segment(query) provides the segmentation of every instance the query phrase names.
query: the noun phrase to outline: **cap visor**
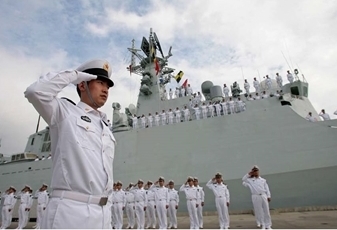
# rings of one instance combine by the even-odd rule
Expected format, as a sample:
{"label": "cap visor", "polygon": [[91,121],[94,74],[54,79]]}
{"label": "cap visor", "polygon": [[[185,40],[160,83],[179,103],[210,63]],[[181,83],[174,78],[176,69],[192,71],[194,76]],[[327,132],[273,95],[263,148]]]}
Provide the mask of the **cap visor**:
{"label": "cap visor", "polygon": [[109,87],[113,87],[114,86],[114,82],[110,79],[105,76],[99,75],[97,75],[97,79],[104,81],[108,83]]}

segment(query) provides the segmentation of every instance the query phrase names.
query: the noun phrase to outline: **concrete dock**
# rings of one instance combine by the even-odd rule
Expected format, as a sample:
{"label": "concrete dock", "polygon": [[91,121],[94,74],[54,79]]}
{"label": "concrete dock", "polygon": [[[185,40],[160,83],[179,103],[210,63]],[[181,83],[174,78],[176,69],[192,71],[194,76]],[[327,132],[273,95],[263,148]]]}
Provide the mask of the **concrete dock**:
{"label": "concrete dock", "polygon": [[[337,229],[337,210],[329,210],[327,211],[304,211],[281,213],[271,213],[272,221],[272,228],[275,229]],[[236,214],[234,215],[230,215],[230,229],[257,229],[254,216],[251,214]],[[219,228],[217,215],[210,215],[204,216],[204,229],[217,229]],[[184,216],[178,216],[178,229],[189,229],[189,220],[188,216],[182,215]],[[13,229],[17,228],[17,222],[13,222],[9,228]],[[33,227],[36,223],[29,223],[25,229],[29,229]],[[124,217],[124,227],[126,227],[127,220]]]}

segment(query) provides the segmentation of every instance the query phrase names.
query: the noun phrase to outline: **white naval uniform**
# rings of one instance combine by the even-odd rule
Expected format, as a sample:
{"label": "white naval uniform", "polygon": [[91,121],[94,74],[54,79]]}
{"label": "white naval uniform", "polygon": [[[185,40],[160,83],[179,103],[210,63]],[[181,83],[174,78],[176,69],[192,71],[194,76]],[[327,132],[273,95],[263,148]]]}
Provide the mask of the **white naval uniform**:
{"label": "white naval uniform", "polygon": [[288,73],[287,76],[288,81],[291,83],[293,83],[294,79],[293,75],[290,73]]}
{"label": "white naval uniform", "polygon": [[178,98],[179,96],[179,90],[177,88],[175,91],[175,98]]}
{"label": "white naval uniform", "polygon": [[164,112],[162,113],[161,113],[160,117],[161,115],[161,123],[162,125],[166,125],[167,119],[166,113]]}
{"label": "white naval uniform", "polygon": [[45,209],[48,203],[49,199],[49,197],[47,191],[41,191],[37,190],[35,194],[35,197],[37,197],[37,214],[36,227],[37,229],[41,228],[41,222],[45,213]]}
{"label": "white naval uniform", "polygon": [[195,187],[198,189],[199,189],[199,193],[200,201],[199,206],[197,208],[197,214],[199,222],[199,228],[203,228],[203,206],[200,204],[204,202],[205,193],[204,192],[203,187],[200,187],[199,185]]}
{"label": "white naval uniform", "polygon": [[156,213],[155,204],[155,194],[152,190],[148,190],[146,191],[147,199],[147,207],[146,211],[147,221],[146,228],[151,228],[149,227],[156,228]]}
{"label": "white naval uniform", "polygon": [[305,119],[311,122],[316,122],[316,119],[313,117],[309,115],[307,115]]}
{"label": "white naval uniform", "polygon": [[140,118],[140,119],[142,127],[143,128],[147,127],[146,126],[146,120],[145,116],[143,117]]}
{"label": "white naval uniform", "polygon": [[173,120],[174,116],[173,111],[168,111],[168,122],[169,124],[173,124]]}
{"label": "white naval uniform", "polygon": [[187,108],[183,110],[184,114],[184,119],[185,121],[189,121],[190,117],[190,112],[188,108]]}
{"label": "white naval uniform", "polygon": [[208,105],[208,109],[210,113],[210,117],[214,117],[214,106],[215,105],[212,104]]}
{"label": "white naval uniform", "polygon": [[254,80],[253,83],[253,87],[254,85],[255,91],[256,93],[260,93],[260,84],[258,80]]}
{"label": "white naval uniform", "polygon": [[243,101],[239,100],[237,102],[237,107],[239,112],[245,111],[245,103]]}
{"label": "white naval uniform", "polygon": [[33,199],[32,194],[30,194],[28,200],[27,209],[29,209],[25,211],[25,221],[22,228],[26,227],[28,223],[30,210],[32,206],[33,202]]}
{"label": "white naval uniform", "polygon": [[215,103],[215,107],[217,116],[221,116],[221,106],[218,102],[216,105]]}
{"label": "white naval uniform", "polygon": [[27,88],[25,95],[49,126],[50,130],[51,144],[51,152],[53,153],[51,187],[53,191],[42,222],[41,228],[111,228],[111,209],[106,205],[99,205],[99,201],[103,201],[102,197],[108,197],[112,190],[113,184],[113,164],[115,145],[115,139],[107,124],[107,118],[105,114],[92,108],[81,101],[76,106],[66,100],[57,98],[57,94],[64,88],[72,83],[77,84],[83,81],[88,81],[98,78],[94,75],[76,71],[65,71],[56,74],[49,73]]}
{"label": "white naval uniform", "polygon": [[203,117],[203,119],[207,118],[207,106],[206,105],[202,105],[201,108],[202,113]]}
{"label": "white naval uniform", "polygon": [[155,124],[155,126],[159,126],[160,119],[160,115],[158,114],[156,114],[154,118]]}
{"label": "white naval uniform", "polygon": [[125,209],[127,217],[128,224],[126,228],[130,228],[133,229],[135,224],[135,209],[134,194],[132,192],[128,191],[126,191],[125,194],[126,204]]}
{"label": "white naval uniform", "polygon": [[148,127],[152,127],[153,118],[152,115],[150,115],[147,117],[147,121]]}
{"label": "white naval uniform", "polygon": [[170,90],[169,93],[169,99],[172,100],[173,93],[174,92]]}
{"label": "white naval uniform", "polygon": [[18,218],[19,216],[18,225],[18,229],[23,229],[25,227],[26,219],[26,209],[28,208],[29,204],[29,199],[30,195],[29,192],[25,192],[20,194],[20,205],[18,211]]}
{"label": "white naval uniform", "polygon": [[270,90],[272,86],[272,82],[270,78],[267,78],[265,81],[266,87],[267,85],[267,90]]}
{"label": "white naval uniform", "polygon": [[226,87],[223,87],[223,90],[225,97],[229,97],[229,89],[226,85]]}
{"label": "white naval uniform", "polygon": [[189,97],[190,96],[193,94],[193,90],[192,87],[187,87],[187,91]]}
{"label": "white naval uniform", "polygon": [[167,210],[166,206],[168,206],[169,202],[168,189],[165,187],[158,187],[153,184],[150,188],[150,190],[154,191],[155,195],[155,199],[157,214],[159,225],[159,229],[167,229]]}
{"label": "white naval uniform", "polygon": [[188,185],[183,184],[180,188],[180,191],[185,192],[186,196],[187,206],[188,211],[190,220],[190,229],[199,229],[199,223],[197,211],[197,205],[199,205],[200,204],[199,189],[193,185],[191,187]]}
{"label": "white naval uniform", "polygon": [[196,120],[199,120],[200,118],[200,111],[199,107],[194,107],[193,110],[194,108]]}
{"label": "white naval uniform", "polygon": [[249,89],[250,91],[250,84],[247,82],[244,83],[244,88],[246,92],[246,94],[249,94],[250,93]]}
{"label": "white naval uniform", "polygon": [[176,123],[180,123],[181,119],[181,112],[178,108],[178,110],[175,110],[175,119]]}
{"label": "white naval uniform", "polygon": [[283,82],[282,78],[279,74],[277,77],[276,75],[276,81],[280,89],[281,87],[282,89]]}
{"label": "white naval uniform", "polygon": [[147,201],[146,190],[143,188],[134,187],[129,190],[134,194],[135,204],[135,212],[137,227],[137,229],[144,229],[145,223],[145,212],[144,207],[148,206],[147,205]]}
{"label": "white naval uniform", "polygon": [[169,196],[169,200],[168,217],[169,217],[168,224],[168,228],[174,227],[172,228],[177,228],[177,211],[176,206],[180,205],[179,204],[179,197],[178,190],[177,192],[174,188],[172,189],[168,189]]}
{"label": "white naval uniform", "polygon": [[4,229],[5,229],[11,225],[12,219],[13,210],[17,200],[14,195],[14,193],[3,195],[4,201],[2,209],[2,224],[1,228]]}
{"label": "white naval uniform", "polygon": [[220,103],[221,107],[222,105],[223,115],[228,115],[227,102],[224,102],[224,101]]}
{"label": "white naval uniform", "polygon": [[330,116],[326,113],[321,112],[320,111],[319,116],[321,116],[325,122],[325,120],[330,120]]}
{"label": "white naval uniform", "polygon": [[186,91],[184,87],[180,89],[182,90],[181,91],[182,97],[185,97],[185,93]]}
{"label": "white naval uniform", "polygon": [[214,184],[213,183],[212,179],[208,181],[206,185],[209,189],[213,191],[215,197],[215,201],[219,219],[220,229],[228,229],[229,227],[230,221],[228,211],[227,202],[230,203],[230,196],[229,191],[226,185],[221,182],[219,185],[218,183]]}
{"label": "white naval uniform", "polygon": [[134,129],[138,128],[137,127],[138,120],[137,116],[136,116],[132,117],[133,130]]}
{"label": "white naval uniform", "polygon": [[261,177],[253,177],[251,178],[249,174],[247,174],[242,178],[243,184],[244,186],[249,188],[251,192],[252,196],[252,200],[254,209],[255,216],[257,224],[258,225],[262,224],[263,229],[264,228],[269,228],[272,226],[269,208],[268,198],[271,198],[269,187],[265,179]]}
{"label": "white naval uniform", "polygon": [[114,195],[112,198],[112,208],[115,215],[115,226],[113,226],[117,229],[122,229],[123,223],[123,208],[125,208],[126,202],[125,193],[122,189],[120,190],[116,190]]}

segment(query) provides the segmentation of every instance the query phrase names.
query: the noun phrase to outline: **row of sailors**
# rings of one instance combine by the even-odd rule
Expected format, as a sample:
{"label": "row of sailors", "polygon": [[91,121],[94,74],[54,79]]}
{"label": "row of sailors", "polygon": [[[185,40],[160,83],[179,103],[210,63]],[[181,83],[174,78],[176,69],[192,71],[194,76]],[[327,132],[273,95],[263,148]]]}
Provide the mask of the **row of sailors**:
{"label": "row of sailors", "polygon": [[[143,187],[144,182],[140,179],[135,186],[132,182],[123,192],[122,187],[122,182],[118,181],[114,186],[114,190],[109,199],[112,205],[112,225],[114,229],[121,229],[123,225],[123,211],[125,210],[127,217],[127,228],[132,230],[137,224],[137,229],[152,228],[156,228],[157,223],[156,214],[158,219],[159,229],[165,229],[169,228],[176,229],[178,226],[176,213],[179,206],[179,192],[174,189],[174,181],[170,179],[169,184],[165,185],[165,179],[161,176],[154,184],[150,181]],[[256,222],[258,227],[267,228],[271,228],[271,221],[268,202],[270,202],[271,195],[266,180],[259,176],[259,168],[255,165],[251,171],[242,178],[244,186],[251,190]],[[203,188],[199,186],[197,177],[188,177],[186,182],[180,187],[179,191],[185,193],[190,222],[190,229],[196,229],[203,228],[203,210],[205,194]],[[228,212],[228,208],[230,204],[230,194],[226,184],[223,183],[222,173],[217,173],[214,178],[210,179],[206,185],[214,194],[216,207],[219,219],[219,225],[220,229],[227,229],[231,226]],[[145,225],[145,215],[147,220]]]}
{"label": "row of sailors", "polygon": [[16,191],[15,187],[11,186],[4,193],[1,198],[4,200],[2,208],[2,222],[1,229],[5,229],[9,227],[11,223],[12,219],[13,210],[17,200],[20,200],[20,205],[18,211],[19,220],[18,221],[18,225],[17,229],[23,229],[27,225],[29,217],[29,213],[33,204],[33,199],[37,199],[37,217],[36,228],[39,229],[41,224],[42,219],[47,205],[49,200],[49,196],[47,191],[48,185],[44,183],[41,188],[37,190],[34,197],[32,195],[33,191],[29,185],[25,185],[19,194],[15,195]]}
{"label": "row of sailors", "polygon": [[165,98],[163,99],[167,98],[171,100],[172,99],[174,94],[174,98],[189,96],[193,96],[193,90],[189,83],[186,88],[184,87],[176,87],[175,91],[173,93],[173,91],[170,87],[168,94],[166,90],[164,90],[164,94]]}
{"label": "row of sailors", "polygon": [[[175,111],[170,110],[166,113],[164,109],[160,115],[157,111],[154,116],[150,113],[146,118],[144,114],[139,118],[135,115],[132,116],[133,129],[138,129],[138,122],[141,128],[152,127],[153,125],[156,126],[176,123],[180,123],[182,121],[188,121],[192,120],[191,111],[186,105],[182,111],[177,107]],[[218,116],[232,114],[239,112],[245,111],[246,107],[244,102],[239,98],[235,102],[230,98],[229,102],[224,99],[220,102],[213,102],[215,103],[210,102],[207,106],[205,102],[200,106],[196,105],[191,109],[194,111],[194,119],[199,120],[201,114],[203,119],[210,117]]]}
{"label": "row of sailors", "polygon": [[[331,120],[329,114],[326,113],[324,109],[323,108],[319,114],[320,118],[321,116],[324,121],[329,120]],[[305,119],[311,122],[315,122],[318,120],[312,116],[312,112],[309,112]],[[337,115],[337,110],[333,113],[336,115]]]}
{"label": "row of sailors", "polygon": [[[266,75],[265,84],[265,90],[271,90],[272,86],[272,82],[268,75]],[[256,78],[254,78],[253,85],[255,89],[255,93],[259,93],[261,92],[260,83]],[[279,73],[276,73],[276,77],[275,77],[277,84],[279,88],[282,88],[283,84],[283,80]],[[247,80],[248,79],[245,79],[244,86],[245,92],[246,94],[250,94],[250,85]],[[225,97],[229,97],[229,93],[230,91],[229,87],[225,84],[224,83],[223,92],[225,96]],[[287,78],[290,83],[292,83],[294,82],[294,78],[288,69],[287,74]]]}

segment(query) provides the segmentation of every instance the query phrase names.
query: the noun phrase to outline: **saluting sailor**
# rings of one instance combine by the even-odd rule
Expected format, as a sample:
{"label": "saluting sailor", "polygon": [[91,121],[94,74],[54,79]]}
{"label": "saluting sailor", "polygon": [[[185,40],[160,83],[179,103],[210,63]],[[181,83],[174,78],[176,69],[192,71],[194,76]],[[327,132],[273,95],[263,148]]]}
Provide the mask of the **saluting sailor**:
{"label": "saluting sailor", "polygon": [[146,190],[144,190],[143,185],[144,184],[143,180],[139,179],[136,186],[130,188],[130,193],[131,191],[134,195],[135,203],[135,213],[136,217],[137,229],[144,229],[145,223],[145,213],[147,205],[147,201]]}
{"label": "saluting sailor", "polygon": [[16,188],[12,186],[10,186],[8,190],[6,190],[4,198],[4,201],[2,209],[2,224],[1,229],[5,229],[11,225],[12,219],[13,210],[17,200],[16,199],[15,195],[14,195],[16,191]]}
{"label": "saluting sailor", "polygon": [[188,211],[190,220],[190,229],[199,229],[199,222],[197,213],[197,209],[199,205],[200,201],[199,193],[199,189],[194,186],[193,177],[188,177],[186,182],[180,187],[179,191],[184,192],[185,192],[186,196],[187,206]]}
{"label": "saluting sailor", "polygon": [[117,181],[116,184],[116,190],[114,195],[112,199],[113,205],[113,210],[115,214],[115,228],[118,229],[122,229],[123,223],[123,212],[125,208],[126,202],[125,193],[122,189],[122,183],[121,181]]}
{"label": "saluting sailor", "polygon": [[30,188],[28,192],[29,193],[28,202],[25,212],[25,221],[22,228],[25,228],[27,226],[29,218],[29,214],[32,206],[33,204],[33,198],[32,194],[33,190]]}
{"label": "saluting sailor", "polygon": [[209,189],[213,191],[215,198],[216,207],[218,214],[219,219],[220,229],[228,229],[229,227],[230,220],[229,219],[228,209],[230,202],[230,196],[229,191],[227,187],[227,185],[223,184],[222,174],[221,173],[217,173],[214,178],[208,181],[206,185]]}
{"label": "saluting sailor", "polygon": [[153,117],[151,114],[150,112],[147,118],[147,121],[148,127],[152,127]]}
{"label": "saluting sailor", "polygon": [[186,105],[183,111],[184,113],[184,120],[185,122],[190,120],[190,112],[188,108],[187,107]]}
{"label": "saluting sailor", "polygon": [[135,113],[132,117],[132,121],[133,129],[137,129],[138,119],[138,118]]}
{"label": "saluting sailor", "polygon": [[49,196],[47,192],[48,185],[44,183],[40,189],[36,191],[35,196],[37,199],[37,216],[36,225],[36,229],[40,229],[41,227],[41,222],[45,213],[45,210],[49,200]]}
{"label": "saluting sailor", "polygon": [[271,200],[271,195],[268,184],[267,183],[265,179],[259,176],[259,167],[255,165],[250,172],[245,175],[242,179],[243,183],[244,186],[249,188],[251,192],[252,196],[252,199],[257,226],[260,227],[262,224],[262,229],[266,229],[271,228],[272,222],[271,224],[271,219],[269,209],[269,203]]}
{"label": "saluting sailor", "polygon": [[155,195],[155,200],[157,213],[159,225],[159,229],[167,229],[167,212],[169,201],[168,190],[164,185],[165,180],[164,177],[159,177],[158,181],[155,182],[150,188],[150,190],[154,191]]}
{"label": "saluting sailor", "polygon": [[129,229],[133,229],[135,224],[135,204],[134,195],[133,193],[129,191],[132,186],[133,188],[134,184],[132,183],[130,183],[128,188],[126,188],[125,193],[126,203],[125,212],[126,210],[127,219],[128,223],[126,228]]}
{"label": "saluting sailor", "polygon": [[[108,125],[106,114],[98,110],[106,103],[109,95],[109,90],[114,84],[110,78],[112,70],[109,63],[105,60],[92,60],[82,65],[75,70],[62,71],[57,73],[48,73],[30,86],[25,90],[25,96],[43,118],[49,126],[52,145],[53,164],[52,169],[51,187],[53,191],[42,222],[41,228],[111,228],[110,218],[111,214],[110,207],[106,207],[108,196],[112,191],[113,177],[113,163],[115,147],[115,139]],[[75,84],[81,101],[76,105],[68,101],[57,97],[58,93],[71,84]],[[57,213],[56,210],[64,210]]]}
{"label": "saluting sailor", "polygon": [[197,208],[197,214],[199,222],[199,228],[202,229],[203,227],[203,212],[202,214],[204,204],[204,200],[205,194],[202,186],[201,188],[198,183],[198,178],[196,177],[194,177],[193,181],[194,185],[198,190],[199,192],[200,202]]}
{"label": "saluting sailor", "polygon": [[154,117],[155,125],[155,126],[159,126],[160,116],[158,113],[159,112],[156,112]]}
{"label": "saluting sailor", "polygon": [[146,223],[146,228],[156,228],[156,211],[155,195],[154,191],[150,190],[149,189],[150,188],[153,183],[152,181],[148,181],[145,187],[148,188],[147,192],[146,190],[147,200],[147,204],[146,215],[147,219]]}
{"label": "saluting sailor", "polygon": [[19,220],[18,223],[18,229],[23,229],[25,226],[25,221],[26,223],[25,217],[26,219],[26,212],[29,205],[29,199],[30,195],[29,193],[30,187],[29,185],[25,185],[25,186],[21,191],[19,195],[20,201],[20,205],[18,211]]}
{"label": "saluting sailor", "polygon": [[168,218],[169,216],[168,227],[169,228],[177,229],[177,211],[179,203],[179,196],[178,191],[174,189],[174,181],[172,180],[171,179],[166,187],[168,187],[169,199]]}

